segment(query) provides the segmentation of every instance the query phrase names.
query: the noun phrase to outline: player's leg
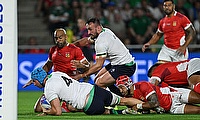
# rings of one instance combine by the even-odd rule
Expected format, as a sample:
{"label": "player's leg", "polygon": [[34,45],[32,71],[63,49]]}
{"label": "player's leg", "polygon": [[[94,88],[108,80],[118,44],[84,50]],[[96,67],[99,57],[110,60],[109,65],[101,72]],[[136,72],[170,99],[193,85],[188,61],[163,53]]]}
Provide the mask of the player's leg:
{"label": "player's leg", "polygon": [[103,68],[99,71],[95,77],[94,82],[97,82],[95,81],[101,77],[99,76],[101,76],[107,72],[106,68],[105,67]]}
{"label": "player's leg", "polygon": [[130,77],[131,76],[134,74],[136,68],[136,64],[132,62],[127,64],[121,65],[117,65],[111,66],[113,65],[109,64],[104,68],[108,71],[106,72],[97,78],[96,77],[96,81],[95,84],[103,88],[109,87],[107,88],[111,89],[109,90],[116,94],[122,96],[122,95],[117,87],[114,85],[116,80],[119,76],[126,75]]}
{"label": "player's leg", "polygon": [[200,68],[199,63],[200,65],[200,59],[198,58],[194,58],[192,59],[188,62],[188,66],[187,75],[189,84],[194,91],[200,94]]}
{"label": "player's leg", "polygon": [[106,88],[106,87],[114,84],[115,83],[115,79],[111,76],[109,72],[107,70],[107,72],[100,76],[101,77],[96,78],[96,80],[95,84],[99,86],[99,87]]}
{"label": "player's leg", "polygon": [[104,88],[114,84],[116,79],[120,76],[125,75],[129,76],[129,77],[133,75],[135,71],[136,67],[136,64],[132,62],[131,63],[120,65],[113,65],[113,66],[110,64],[109,64],[106,66],[105,67],[102,71],[105,71],[103,72],[99,71],[102,73],[97,76],[95,84],[99,86]]}
{"label": "player's leg", "polygon": [[191,90],[191,92],[189,94],[188,99],[188,103],[195,104],[200,104],[200,94]]}
{"label": "player's leg", "polygon": [[200,106],[192,105],[186,104],[184,110],[184,114],[200,114]]}
{"label": "player's leg", "polygon": [[180,94],[180,98],[179,98],[181,103],[186,103],[195,104],[199,104],[200,102],[200,94],[199,94],[196,92],[195,92],[192,90],[185,88],[173,88],[176,89]]}
{"label": "player's leg", "polygon": [[43,93],[38,99],[35,104],[34,107],[34,112],[44,112],[42,111],[41,102],[40,104],[41,99],[44,95]]}
{"label": "player's leg", "polygon": [[160,62],[171,62],[172,60],[170,56],[172,55],[170,54],[172,54],[176,51],[173,51],[165,46],[166,45],[163,45],[158,55],[157,60]]}
{"label": "player's leg", "polygon": [[[188,80],[189,84],[191,88],[192,89],[196,92],[200,94],[200,75],[193,75],[189,77]],[[200,74],[200,71],[199,72]]]}
{"label": "player's leg", "polygon": [[189,104],[178,104],[180,105],[176,105],[173,107],[174,108],[170,110],[170,113],[173,114],[199,114],[200,112],[200,106],[193,105]]}
{"label": "player's leg", "polygon": [[110,106],[113,100],[113,98],[111,92],[99,87],[100,86],[95,85],[94,86],[89,95],[87,99],[86,104],[84,107],[84,112],[89,115],[97,115],[105,113],[105,111],[107,112],[105,108],[105,106]]}

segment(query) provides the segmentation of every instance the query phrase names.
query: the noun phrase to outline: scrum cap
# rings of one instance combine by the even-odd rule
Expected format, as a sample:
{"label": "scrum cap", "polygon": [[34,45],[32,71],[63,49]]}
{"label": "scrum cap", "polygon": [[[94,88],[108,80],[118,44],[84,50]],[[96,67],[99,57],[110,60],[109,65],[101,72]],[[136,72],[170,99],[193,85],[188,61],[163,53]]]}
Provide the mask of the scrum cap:
{"label": "scrum cap", "polygon": [[45,78],[46,78],[47,74],[45,70],[42,68],[41,67],[34,69],[31,73],[31,78],[32,80],[36,80],[42,85]]}
{"label": "scrum cap", "polygon": [[116,86],[123,85],[128,89],[130,89],[130,88],[133,84],[132,80],[126,75],[121,75],[123,76],[119,76],[116,80]]}

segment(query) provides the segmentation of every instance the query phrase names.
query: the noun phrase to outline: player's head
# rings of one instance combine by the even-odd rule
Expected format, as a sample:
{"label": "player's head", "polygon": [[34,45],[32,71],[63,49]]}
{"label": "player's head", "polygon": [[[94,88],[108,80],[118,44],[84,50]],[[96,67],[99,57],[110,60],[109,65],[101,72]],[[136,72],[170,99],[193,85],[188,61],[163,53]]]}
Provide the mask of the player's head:
{"label": "player's head", "polygon": [[152,74],[155,69],[160,65],[164,63],[162,62],[158,62],[156,63],[149,68],[147,76],[150,77],[152,77]]}
{"label": "player's head", "polygon": [[67,37],[66,32],[63,28],[58,28],[60,29],[56,29],[54,33],[54,39],[56,44],[59,48],[63,48],[67,43],[66,39],[67,41]]}
{"label": "player's head", "polygon": [[88,34],[91,38],[92,39],[96,39],[101,32],[102,32],[103,28],[98,18],[90,18],[86,23],[87,31],[88,29]]}
{"label": "player's head", "polygon": [[128,96],[130,93],[130,89],[133,84],[132,80],[126,75],[121,75],[123,76],[119,76],[116,80],[116,85],[120,91],[123,96]]}
{"label": "player's head", "polygon": [[170,15],[174,13],[173,12],[175,11],[175,5],[173,0],[164,0],[163,3],[163,9],[166,15]]}
{"label": "player's head", "polygon": [[[47,74],[45,70],[41,67],[39,67],[35,69],[31,72],[31,78],[33,81],[34,83],[35,80],[39,82],[43,87],[44,85],[44,81],[47,76]],[[39,86],[38,85],[38,87],[39,87]]]}
{"label": "player's head", "polygon": [[119,76],[116,80],[116,86],[122,85],[126,87],[128,89],[126,90],[131,89],[129,88],[133,85],[133,81],[126,75],[121,75],[123,76]]}

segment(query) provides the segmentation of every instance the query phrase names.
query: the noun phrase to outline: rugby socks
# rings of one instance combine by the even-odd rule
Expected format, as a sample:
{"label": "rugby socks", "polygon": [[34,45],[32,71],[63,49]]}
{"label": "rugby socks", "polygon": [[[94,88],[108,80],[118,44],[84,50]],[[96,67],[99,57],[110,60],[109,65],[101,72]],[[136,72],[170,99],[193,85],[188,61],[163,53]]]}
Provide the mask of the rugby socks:
{"label": "rugby socks", "polygon": [[64,102],[61,102],[61,106],[62,112],[66,113],[64,112],[70,112],[70,111],[67,107],[67,106],[66,102],[62,101]]}

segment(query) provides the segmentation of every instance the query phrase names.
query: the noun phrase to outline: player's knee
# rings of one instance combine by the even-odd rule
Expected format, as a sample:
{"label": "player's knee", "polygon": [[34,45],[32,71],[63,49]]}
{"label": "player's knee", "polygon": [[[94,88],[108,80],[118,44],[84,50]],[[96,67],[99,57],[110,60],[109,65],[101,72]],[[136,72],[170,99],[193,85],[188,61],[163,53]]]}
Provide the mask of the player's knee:
{"label": "player's knee", "polygon": [[37,107],[35,108],[34,106],[34,112],[37,112],[35,113],[39,112],[43,112],[42,109],[42,108]]}
{"label": "player's knee", "polygon": [[101,80],[103,79],[98,78],[97,80],[96,78],[95,84],[100,87],[106,87],[103,81]]}

